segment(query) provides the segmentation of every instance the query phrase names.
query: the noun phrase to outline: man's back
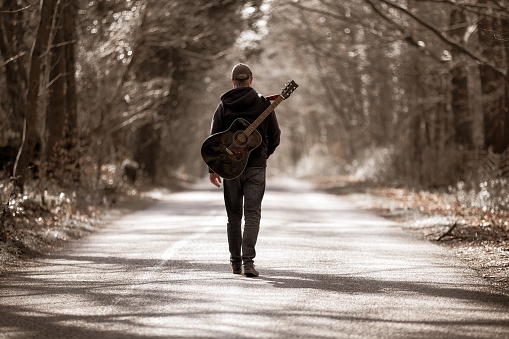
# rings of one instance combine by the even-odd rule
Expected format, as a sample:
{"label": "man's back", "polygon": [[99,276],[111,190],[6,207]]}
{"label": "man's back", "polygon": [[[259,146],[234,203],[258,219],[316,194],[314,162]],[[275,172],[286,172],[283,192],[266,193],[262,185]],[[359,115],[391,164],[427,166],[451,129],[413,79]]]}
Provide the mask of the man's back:
{"label": "man's back", "polygon": [[[252,87],[239,87],[230,90],[221,96],[221,103],[215,112],[211,131],[211,134],[226,131],[236,118],[242,118],[251,123],[270,105],[270,101],[259,95]],[[272,112],[257,128],[262,138],[262,144],[252,151],[248,159],[247,167],[265,167],[267,158],[271,155],[279,144],[280,140],[280,131],[275,112]]]}

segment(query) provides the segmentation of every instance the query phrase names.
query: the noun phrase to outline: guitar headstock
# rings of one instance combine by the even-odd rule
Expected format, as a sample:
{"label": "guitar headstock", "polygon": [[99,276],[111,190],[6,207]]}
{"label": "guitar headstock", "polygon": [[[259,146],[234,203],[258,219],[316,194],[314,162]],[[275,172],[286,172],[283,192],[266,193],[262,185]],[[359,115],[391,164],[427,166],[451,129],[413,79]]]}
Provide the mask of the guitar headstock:
{"label": "guitar headstock", "polygon": [[287,99],[295,90],[298,86],[292,79],[282,90],[281,96],[285,99]]}

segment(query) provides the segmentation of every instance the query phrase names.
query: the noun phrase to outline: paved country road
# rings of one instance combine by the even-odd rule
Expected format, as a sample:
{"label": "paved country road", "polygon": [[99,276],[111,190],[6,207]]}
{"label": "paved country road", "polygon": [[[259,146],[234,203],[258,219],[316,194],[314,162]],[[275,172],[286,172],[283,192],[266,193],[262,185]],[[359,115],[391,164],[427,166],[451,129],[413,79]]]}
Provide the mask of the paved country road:
{"label": "paved country road", "polygon": [[398,225],[357,208],[348,200],[316,191],[296,181],[270,182],[264,202],[256,262],[261,277],[249,278],[232,274],[229,267],[222,191],[204,182],[187,191],[162,196],[159,202],[146,209],[127,215],[92,235],[69,244],[61,251],[32,261],[25,267],[0,277],[0,338],[509,338],[509,297],[487,285],[470,270],[441,247],[418,239],[402,230]]}

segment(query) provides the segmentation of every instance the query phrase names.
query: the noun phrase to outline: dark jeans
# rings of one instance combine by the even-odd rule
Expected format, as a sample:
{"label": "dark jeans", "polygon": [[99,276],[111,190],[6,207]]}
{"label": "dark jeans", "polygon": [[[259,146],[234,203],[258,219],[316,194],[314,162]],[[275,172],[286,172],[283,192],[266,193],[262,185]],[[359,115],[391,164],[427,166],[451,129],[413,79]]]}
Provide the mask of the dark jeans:
{"label": "dark jeans", "polygon": [[[231,263],[235,265],[239,265],[243,262],[245,266],[252,266],[256,255],[255,246],[257,241],[259,230],[261,214],[261,204],[265,190],[265,182],[266,168],[262,167],[247,167],[243,173],[235,179],[231,180],[224,180],[224,197],[228,220],[227,231]],[[243,234],[241,228],[243,212],[245,222]]]}

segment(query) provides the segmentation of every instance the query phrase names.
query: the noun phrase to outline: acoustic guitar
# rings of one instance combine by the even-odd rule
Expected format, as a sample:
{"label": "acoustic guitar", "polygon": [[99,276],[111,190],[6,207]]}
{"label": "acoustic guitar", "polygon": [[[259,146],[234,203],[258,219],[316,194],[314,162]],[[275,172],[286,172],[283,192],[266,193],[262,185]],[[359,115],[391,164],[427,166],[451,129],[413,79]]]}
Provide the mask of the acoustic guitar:
{"label": "acoustic guitar", "polygon": [[203,142],[201,149],[201,154],[203,159],[210,169],[220,176],[225,179],[233,179],[241,175],[247,164],[251,152],[261,144],[262,138],[260,134],[256,129],[282,101],[288,98],[298,86],[292,79],[283,89],[281,93],[260,115],[256,120],[251,123],[241,118],[236,119],[226,131],[217,133],[210,136]]}

